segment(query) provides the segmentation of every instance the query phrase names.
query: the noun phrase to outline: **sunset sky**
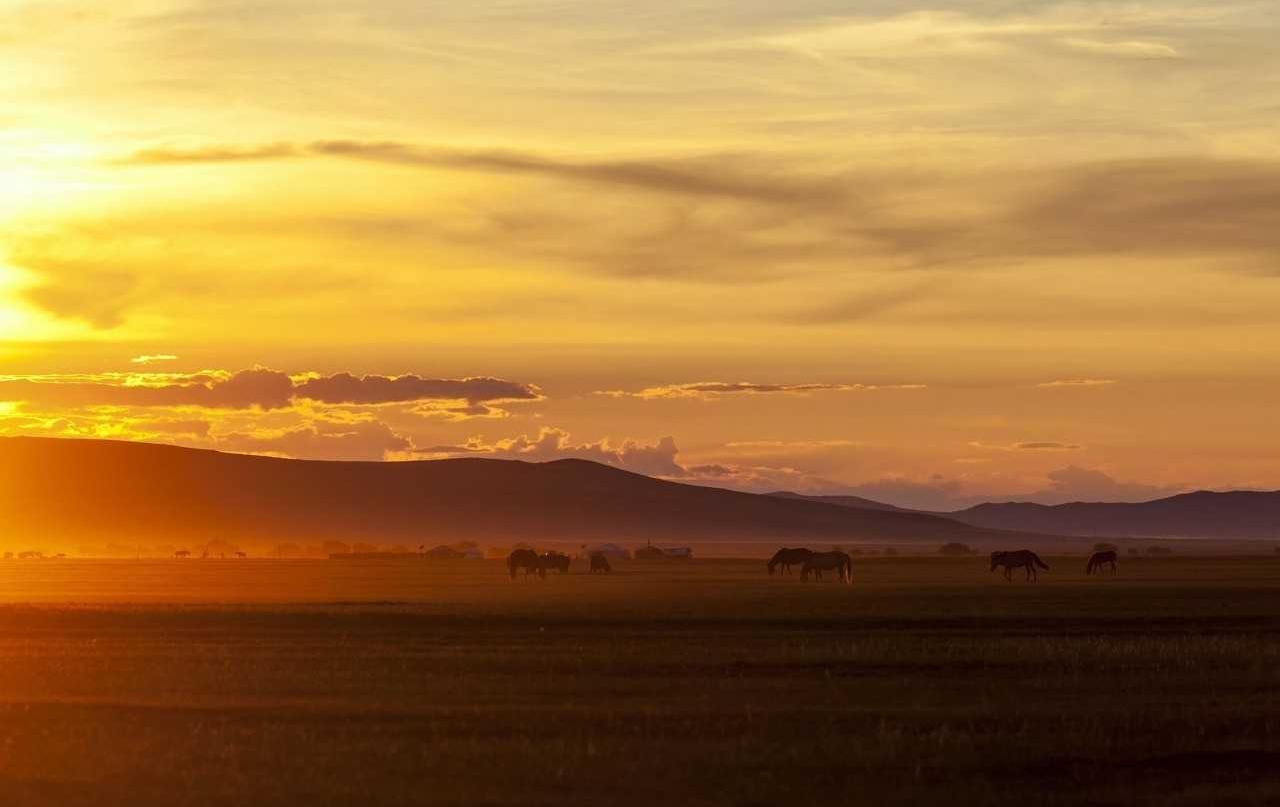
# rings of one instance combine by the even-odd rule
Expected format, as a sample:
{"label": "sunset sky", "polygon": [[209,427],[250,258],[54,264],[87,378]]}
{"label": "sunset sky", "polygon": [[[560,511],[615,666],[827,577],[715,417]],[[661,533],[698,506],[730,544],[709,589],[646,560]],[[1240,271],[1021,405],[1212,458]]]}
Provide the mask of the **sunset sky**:
{"label": "sunset sky", "polygon": [[0,0],[0,434],[111,437],[316,459],[553,458],[578,455],[665,478],[749,489],[858,494],[915,507],[948,508],[987,498],[1140,500],[1192,488],[1280,487],[1280,3],[959,2],[935,6],[875,0],[645,0],[86,2]]}

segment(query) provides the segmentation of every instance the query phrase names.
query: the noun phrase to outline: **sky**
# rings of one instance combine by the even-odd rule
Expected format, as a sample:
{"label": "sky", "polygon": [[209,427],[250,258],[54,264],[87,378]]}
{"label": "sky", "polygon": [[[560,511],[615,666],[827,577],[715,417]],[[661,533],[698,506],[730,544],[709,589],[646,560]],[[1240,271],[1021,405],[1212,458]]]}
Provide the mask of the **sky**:
{"label": "sky", "polygon": [[1196,488],[1280,488],[1280,374],[1280,6],[1272,2],[833,2],[829,0],[511,0],[469,3],[255,0],[248,2],[0,0],[0,358],[0,434],[128,439],[313,459],[401,460],[483,456],[541,461],[576,455],[679,481],[749,489],[858,494],[913,507],[948,509],[987,499],[1140,500]]}

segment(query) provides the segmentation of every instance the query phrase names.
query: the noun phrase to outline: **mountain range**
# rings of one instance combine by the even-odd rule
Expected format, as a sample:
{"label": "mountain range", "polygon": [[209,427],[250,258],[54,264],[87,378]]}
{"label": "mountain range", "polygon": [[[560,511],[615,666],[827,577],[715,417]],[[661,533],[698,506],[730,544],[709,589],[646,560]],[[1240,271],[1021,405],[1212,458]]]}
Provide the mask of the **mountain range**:
{"label": "mountain range", "polygon": [[857,508],[673,483],[582,460],[539,463],[473,458],[403,462],[303,461],[131,442],[16,437],[0,439],[0,542],[7,546],[123,542],[205,543],[214,539],[257,549],[287,542],[314,544],[328,540],[415,545],[472,540],[483,543],[612,541],[680,543],[706,541],[759,542],[999,542],[1019,539],[936,515]]}
{"label": "mountain range", "polygon": [[[1140,503],[1079,502],[1051,505],[1022,502],[986,503],[957,511],[932,514],[986,529],[1084,537],[1190,538],[1256,540],[1280,540],[1280,491],[1197,491]],[[901,512],[911,512],[856,497],[830,496],[804,496],[783,491],[773,495],[819,503],[828,503],[857,508],[887,508]]]}

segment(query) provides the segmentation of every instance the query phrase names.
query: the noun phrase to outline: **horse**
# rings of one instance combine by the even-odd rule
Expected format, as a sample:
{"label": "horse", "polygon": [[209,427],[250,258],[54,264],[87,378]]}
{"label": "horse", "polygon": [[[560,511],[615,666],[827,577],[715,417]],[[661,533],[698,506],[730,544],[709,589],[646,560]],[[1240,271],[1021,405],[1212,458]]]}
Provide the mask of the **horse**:
{"label": "horse", "polygon": [[523,569],[526,580],[532,572],[545,580],[546,572],[542,565],[541,560],[537,552],[531,549],[516,549],[510,553],[507,562],[510,578],[515,581],[518,570]]}
{"label": "horse", "polygon": [[804,561],[801,572],[801,579],[807,581],[810,573],[815,574],[818,580],[822,580],[821,571],[826,570],[838,570],[842,581],[848,584],[852,584],[852,559],[850,555],[842,551],[830,551],[832,552],[813,553]]}
{"label": "horse", "polygon": [[1117,571],[1117,552],[1113,550],[1094,552],[1089,559],[1087,565],[1086,574],[1092,574],[1096,568],[1101,574],[1103,566],[1109,564],[1110,568],[1113,573]]}
{"label": "horse", "polygon": [[1048,571],[1050,567],[1042,561],[1037,554],[1029,550],[1019,550],[1015,551],[997,551],[991,553],[991,560],[990,571],[994,571],[999,567],[1003,567],[1005,580],[1011,582],[1011,571],[1016,568],[1025,568],[1026,581],[1038,580],[1037,567]]}
{"label": "horse", "polygon": [[590,556],[590,563],[589,574],[595,574],[599,573],[606,574],[611,573],[611,566],[606,555],[600,552],[593,552]]}
{"label": "horse", "polygon": [[558,570],[560,574],[564,574],[569,571],[571,560],[569,556],[558,552],[551,551],[543,554],[539,557],[540,566],[544,571],[552,569]]}
{"label": "horse", "polygon": [[776,568],[780,567],[780,574],[790,574],[791,565],[801,565],[815,553],[806,548],[783,548],[776,552],[768,563],[768,572],[771,577],[774,573]]}

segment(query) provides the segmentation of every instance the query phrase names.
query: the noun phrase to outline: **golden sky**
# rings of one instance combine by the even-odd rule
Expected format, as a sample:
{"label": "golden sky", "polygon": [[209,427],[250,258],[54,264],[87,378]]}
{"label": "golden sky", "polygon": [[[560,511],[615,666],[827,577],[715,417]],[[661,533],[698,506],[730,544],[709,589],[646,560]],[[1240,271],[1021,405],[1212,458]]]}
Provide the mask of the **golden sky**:
{"label": "golden sky", "polygon": [[1273,3],[914,2],[514,0],[466,3],[308,1],[0,2],[0,433],[128,438],[311,458],[397,459],[471,455],[542,459],[583,455],[644,473],[752,489],[852,492],[915,506],[946,507],[985,497],[1136,499],[1194,487],[1280,487],[1280,376],[1280,7]]}

